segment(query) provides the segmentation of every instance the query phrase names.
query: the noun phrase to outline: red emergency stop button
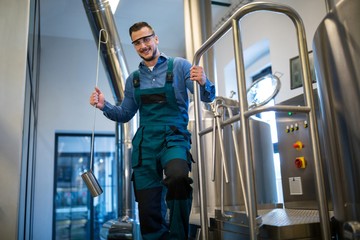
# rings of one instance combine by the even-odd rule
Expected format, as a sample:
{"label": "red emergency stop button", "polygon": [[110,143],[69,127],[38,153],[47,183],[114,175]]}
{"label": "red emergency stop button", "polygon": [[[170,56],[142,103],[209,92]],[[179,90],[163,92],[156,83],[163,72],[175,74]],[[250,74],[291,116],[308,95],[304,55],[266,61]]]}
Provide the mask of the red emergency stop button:
{"label": "red emergency stop button", "polygon": [[304,148],[304,144],[300,141],[296,141],[293,145],[293,146],[296,150],[300,150]]}
{"label": "red emergency stop button", "polygon": [[297,157],[295,161],[295,166],[298,168],[305,168],[306,166],[306,162],[304,157]]}

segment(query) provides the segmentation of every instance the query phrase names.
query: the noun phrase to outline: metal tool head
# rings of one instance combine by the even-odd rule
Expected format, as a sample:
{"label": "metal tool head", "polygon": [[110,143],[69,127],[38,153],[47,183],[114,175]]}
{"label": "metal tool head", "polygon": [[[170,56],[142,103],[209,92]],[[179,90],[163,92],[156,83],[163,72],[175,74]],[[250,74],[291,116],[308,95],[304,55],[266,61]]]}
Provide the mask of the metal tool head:
{"label": "metal tool head", "polygon": [[103,192],[103,191],[99,183],[91,170],[87,170],[89,171],[83,173],[81,176],[90,192],[92,196],[92,197],[96,197],[102,194]]}

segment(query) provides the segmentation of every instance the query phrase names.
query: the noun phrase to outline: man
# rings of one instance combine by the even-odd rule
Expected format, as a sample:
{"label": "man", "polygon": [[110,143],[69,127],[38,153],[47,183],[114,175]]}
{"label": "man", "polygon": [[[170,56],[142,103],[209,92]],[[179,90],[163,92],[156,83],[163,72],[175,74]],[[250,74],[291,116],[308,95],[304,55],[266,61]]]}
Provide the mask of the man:
{"label": "man", "polygon": [[[193,81],[197,82],[200,86],[201,101],[210,102],[215,98],[215,89],[213,84],[207,79],[202,67],[198,66],[192,66],[187,60],[178,57],[173,59],[160,52],[158,48],[159,40],[152,27],[147,22],[139,22],[130,27],[129,32],[134,48],[143,60],[139,65],[139,69],[131,74],[126,81],[125,87],[124,98],[120,106],[114,106],[105,100],[104,95],[97,87],[90,97],[90,104],[102,110],[105,116],[112,120],[120,122],[128,122],[139,109],[140,119],[140,125],[133,139],[132,163],[135,198],[138,204],[141,234],[143,239],[174,239],[183,240],[188,239],[189,221],[192,199],[192,180],[188,175],[191,169],[190,140],[191,136],[187,129],[188,121],[188,90],[193,93]],[[169,217],[167,221],[167,206],[169,210]]]}

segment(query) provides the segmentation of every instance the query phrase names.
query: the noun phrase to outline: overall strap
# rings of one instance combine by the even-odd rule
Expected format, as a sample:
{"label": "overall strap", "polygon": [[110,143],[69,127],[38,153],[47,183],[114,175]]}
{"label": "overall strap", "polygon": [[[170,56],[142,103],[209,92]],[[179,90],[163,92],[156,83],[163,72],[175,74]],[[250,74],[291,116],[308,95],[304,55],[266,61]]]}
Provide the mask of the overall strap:
{"label": "overall strap", "polygon": [[134,88],[138,88],[140,86],[139,71],[140,70],[136,70],[135,72],[134,70],[133,77],[133,82]]}
{"label": "overall strap", "polygon": [[173,80],[173,64],[174,60],[173,58],[169,58],[168,61],[168,67],[166,77],[166,81],[168,82],[172,82]]}

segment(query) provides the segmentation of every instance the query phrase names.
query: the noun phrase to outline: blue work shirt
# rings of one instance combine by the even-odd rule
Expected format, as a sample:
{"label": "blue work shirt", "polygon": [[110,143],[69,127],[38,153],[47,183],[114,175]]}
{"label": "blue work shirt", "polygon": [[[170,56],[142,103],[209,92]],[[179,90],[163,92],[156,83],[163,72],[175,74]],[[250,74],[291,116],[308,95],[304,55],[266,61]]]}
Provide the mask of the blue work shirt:
{"label": "blue work shirt", "polygon": [[[173,72],[174,76],[173,79],[173,85],[178,106],[181,113],[188,119],[188,105],[189,101],[188,96],[188,89],[192,94],[194,91],[194,84],[192,80],[190,80],[190,73],[191,63],[183,58],[177,57],[174,59]],[[106,101],[103,109],[102,110],[104,115],[111,120],[123,123],[131,120],[139,108],[139,106],[135,99],[133,80],[133,72],[126,80],[124,95],[124,98],[120,106],[115,106]],[[140,79],[140,89],[157,88],[164,87],[166,80],[166,74],[168,66],[166,61],[168,58],[165,54],[161,53],[156,64],[151,71],[142,61],[139,65]],[[206,102],[210,102],[214,100],[215,96],[215,86],[207,79],[205,84],[200,87],[200,100]]]}

